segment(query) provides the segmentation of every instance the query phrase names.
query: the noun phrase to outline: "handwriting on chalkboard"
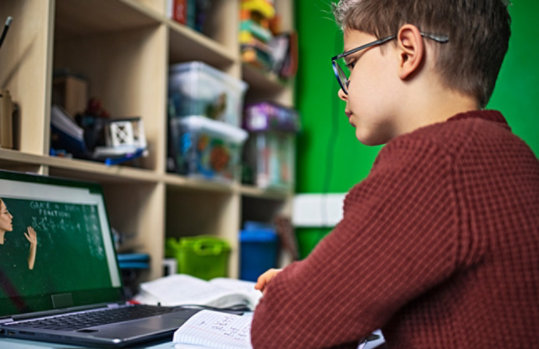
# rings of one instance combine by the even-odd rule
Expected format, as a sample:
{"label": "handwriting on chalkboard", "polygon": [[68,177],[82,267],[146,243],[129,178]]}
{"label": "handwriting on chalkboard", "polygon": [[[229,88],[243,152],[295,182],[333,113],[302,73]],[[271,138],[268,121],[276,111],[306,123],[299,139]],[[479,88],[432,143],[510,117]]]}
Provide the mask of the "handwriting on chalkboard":
{"label": "handwriting on chalkboard", "polygon": [[101,232],[99,216],[96,205],[66,203],[42,201],[33,200],[29,202],[30,224],[42,237],[46,237],[52,241],[55,235],[62,234],[75,234],[86,240],[86,245],[92,256],[103,257],[105,252],[101,242]]}

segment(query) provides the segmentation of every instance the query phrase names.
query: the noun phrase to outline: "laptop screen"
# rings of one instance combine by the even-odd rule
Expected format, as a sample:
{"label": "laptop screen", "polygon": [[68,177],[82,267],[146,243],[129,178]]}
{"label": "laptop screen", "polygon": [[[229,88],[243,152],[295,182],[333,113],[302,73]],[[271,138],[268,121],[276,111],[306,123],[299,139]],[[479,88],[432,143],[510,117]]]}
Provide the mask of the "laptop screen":
{"label": "laptop screen", "polygon": [[63,180],[48,177],[0,171],[0,316],[14,314],[117,301],[122,300],[122,286],[110,229],[101,188],[96,184]]}

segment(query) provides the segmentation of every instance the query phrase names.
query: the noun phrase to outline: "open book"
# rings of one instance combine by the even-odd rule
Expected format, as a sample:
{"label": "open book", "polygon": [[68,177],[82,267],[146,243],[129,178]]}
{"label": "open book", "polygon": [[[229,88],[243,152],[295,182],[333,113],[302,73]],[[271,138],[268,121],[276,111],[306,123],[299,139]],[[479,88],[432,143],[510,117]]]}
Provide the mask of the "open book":
{"label": "open book", "polygon": [[[252,312],[246,313],[243,316],[207,310],[202,310],[194,315],[179,328],[174,334],[173,341],[175,349],[194,349],[198,348],[227,349],[252,349],[250,332],[253,314]],[[359,343],[357,349],[373,348],[384,343],[384,339],[380,330],[376,330],[365,342]]]}
{"label": "open book", "polygon": [[188,305],[202,305],[223,308],[239,305],[244,305],[253,311],[262,296],[261,292],[254,289],[255,282],[226,278],[216,278],[209,281],[204,280],[185,274],[174,274],[152,281],[140,284],[141,291],[134,299],[139,302],[146,304],[160,304],[165,306]]}
{"label": "open book", "polygon": [[250,340],[250,330],[252,318],[252,313],[247,313],[243,315],[237,315],[207,310],[202,310],[194,315],[177,330],[174,334],[173,341],[176,349],[202,348],[225,349],[248,349],[252,348]]}

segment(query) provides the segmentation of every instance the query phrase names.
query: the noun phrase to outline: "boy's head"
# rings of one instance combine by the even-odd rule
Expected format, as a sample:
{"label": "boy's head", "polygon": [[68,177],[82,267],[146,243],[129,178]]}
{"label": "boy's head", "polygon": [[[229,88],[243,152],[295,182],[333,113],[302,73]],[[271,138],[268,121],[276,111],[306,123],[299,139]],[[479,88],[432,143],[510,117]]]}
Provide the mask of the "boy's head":
{"label": "boy's head", "polygon": [[382,38],[396,34],[404,23],[415,25],[421,32],[446,35],[450,40],[444,45],[435,45],[435,67],[442,81],[447,87],[476,98],[481,108],[486,105],[493,91],[500,67],[508,47],[510,32],[510,17],[504,0],[340,0],[334,7],[335,18],[344,30],[357,30]]}

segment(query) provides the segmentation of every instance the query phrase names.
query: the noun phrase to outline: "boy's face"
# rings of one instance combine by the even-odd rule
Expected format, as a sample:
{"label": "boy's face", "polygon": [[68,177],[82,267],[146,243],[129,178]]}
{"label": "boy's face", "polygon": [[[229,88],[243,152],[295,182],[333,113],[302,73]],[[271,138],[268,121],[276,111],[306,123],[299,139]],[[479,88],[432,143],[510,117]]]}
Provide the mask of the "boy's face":
{"label": "boy's face", "polygon": [[[382,45],[371,47],[347,56],[346,60],[349,65],[350,73],[349,77],[348,94],[339,89],[339,97],[346,102],[345,112],[351,125],[357,129],[355,133],[358,140],[367,145],[376,145],[386,143],[396,135],[398,103],[396,103],[399,93],[398,89],[400,82],[397,71],[398,59],[392,40]],[[347,29],[344,33],[344,52],[376,40],[375,36],[356,30]]]}

